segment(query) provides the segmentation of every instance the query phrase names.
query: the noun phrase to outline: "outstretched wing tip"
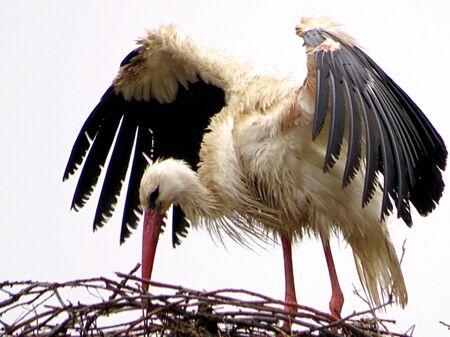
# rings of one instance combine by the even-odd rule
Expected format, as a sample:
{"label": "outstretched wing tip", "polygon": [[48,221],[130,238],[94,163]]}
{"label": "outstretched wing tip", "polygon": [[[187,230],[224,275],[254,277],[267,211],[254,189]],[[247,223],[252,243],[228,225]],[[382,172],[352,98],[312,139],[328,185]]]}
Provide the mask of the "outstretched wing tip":
{"label": "outstretched wing tip", "polygon": [[76,171],[69,171],[68,167],[66,167],[66,168],[63,175],[62,180],[62,182],[64,182],[68,180],[75,172]]}

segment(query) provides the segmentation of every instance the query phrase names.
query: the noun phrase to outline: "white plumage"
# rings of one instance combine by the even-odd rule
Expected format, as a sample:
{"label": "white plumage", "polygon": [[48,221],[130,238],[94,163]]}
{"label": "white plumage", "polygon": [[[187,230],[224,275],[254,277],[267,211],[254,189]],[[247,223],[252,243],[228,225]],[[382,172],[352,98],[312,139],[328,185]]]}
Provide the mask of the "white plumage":
{"label": "white plumage", "polygon": [[[395,206],[406,223],[410,225],[409,201],[424,215],[433,210],[442,193],[443,185],[440,170],[445,168],[447,152],[441,138],[416,105],[356,44],[354,40],[329,19],[304,18],[296,30],[306,45],[308,74],[302,86],[289,79],[258,73],[249,65],[213,49],[196,43],[179,32],[175,26],[163,26],[138,42],[140,46],[125,59],[113,84],[85,124],[75,145],[66,172],[65,178],[80,164],[89,145],[83,143],[84,132],[95,139],[74,197],[74,207],[81,207],[97,179],[85,178],[101,172],[88,173],[98,164],[102,165],[107,156],[97,161],[98,154],[112,147],[112,139],[105,130],[121,128],[100,199],[95,225],[102,225],[111,212],[129,161],[132,145],[136,136],[136,145],[121,238],[125,239],[138,220],[133,214],[139,201],[146,215],[145,227],[150,222],[156,237],[162,224],[162,217],[174,204],[174,246],[186,232],[187,219],[192,226],[201,226],[214,233],[224,232],[239,241],[245,241],[247,235],[263,238],[268,234],[281,237],[285,249],[290,249],[290,240],[300,241],[305,234],[321,237],[327,258],[331,258],[328,241],[334,234],[340,234],[351,246],[361,281],[373,301],[378,304],[392,292],[396,302],[403,306],[407,303],[407,293],[400,266],[385,223],[385,218]],[[333,294],[330,309],[338,317],[342,306],[339,285],[333,278],[334,266],[329,265]],[[295,302],[295,290],[287,289],[286,302]],[[155,160],[144,172],[145,162],[141,152]],[[144,248],[144,264],[153,259]],[[143,172],[139,195],[136,187]],[[143,273],[150,279],[151,267]],[[385,177],[378,183],[377,172]],[[291,259],[285,250],[285,260]]]}

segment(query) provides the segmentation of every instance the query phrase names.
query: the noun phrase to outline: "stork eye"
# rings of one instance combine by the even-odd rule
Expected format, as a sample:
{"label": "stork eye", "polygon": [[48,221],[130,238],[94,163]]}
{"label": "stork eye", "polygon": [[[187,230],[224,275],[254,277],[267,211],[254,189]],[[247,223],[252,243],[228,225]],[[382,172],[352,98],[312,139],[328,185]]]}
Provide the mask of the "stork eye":
{"label": "stork eye", "polygon": [[148,197],[149,202],[151,206],[154,206],[158,197],[159,197],[159,185],[156,189],[151,192],[150,193]]}

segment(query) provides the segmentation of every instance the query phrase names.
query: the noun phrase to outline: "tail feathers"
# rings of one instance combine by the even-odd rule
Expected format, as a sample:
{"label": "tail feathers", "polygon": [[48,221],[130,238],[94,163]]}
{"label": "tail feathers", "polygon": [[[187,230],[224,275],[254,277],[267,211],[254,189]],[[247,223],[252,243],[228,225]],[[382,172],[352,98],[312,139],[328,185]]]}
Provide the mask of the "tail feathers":
{"label": "tail feathers", "polygon": [[379,240],[371,237],[366,240],[359,240],[351,243],[353,250],[356,268],[362,285],[369,296],[372,304],[378,306],[391,300],[402,307],[406,306],[408,299],[407,292],[399,261],[390,238],[384,235],[380,235]]}

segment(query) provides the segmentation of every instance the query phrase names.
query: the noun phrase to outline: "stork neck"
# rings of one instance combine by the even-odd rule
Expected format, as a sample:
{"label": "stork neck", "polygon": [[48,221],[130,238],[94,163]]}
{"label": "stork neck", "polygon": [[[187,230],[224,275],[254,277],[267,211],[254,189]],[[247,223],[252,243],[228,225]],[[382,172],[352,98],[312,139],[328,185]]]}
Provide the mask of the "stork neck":
{"label": "stork neck", "polygon": [[219,204],[216,195],[196,176],[184,189],[179,198],[178,202],[182,208],[186,216],[194,225],[199,223],[203,219],[207,219],[205,220],[216,218],[218,214]]}

